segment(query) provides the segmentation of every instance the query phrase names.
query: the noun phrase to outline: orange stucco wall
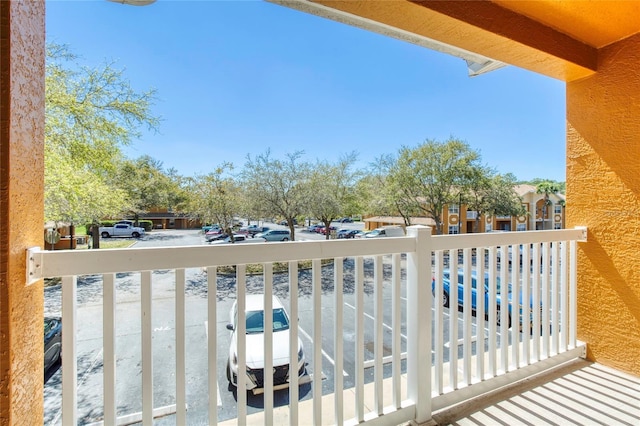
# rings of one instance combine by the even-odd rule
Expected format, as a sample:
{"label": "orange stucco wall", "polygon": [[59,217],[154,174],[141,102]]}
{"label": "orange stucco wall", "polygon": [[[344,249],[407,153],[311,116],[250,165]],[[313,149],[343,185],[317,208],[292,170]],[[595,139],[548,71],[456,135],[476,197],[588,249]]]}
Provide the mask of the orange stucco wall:
{"label": "orange stucco wall", "polygon": [[640,75],[637,68],[640,63],[640,34],[601,49],[599,55],[598,72],[593,76],[567,84],[567,200],[570,207],[567,211],[567,226],[586,225],[588,229],[588,242],[579,244],[578,275],[578,337],[588,343],[588,358],[640,376],[640,250],[640,92]]}
{"label": "orange stucco wall", "polygon": [[13,1],[0,1],[0,425],[42,425],[43,413],[43,289],[42,281],[26,286],[26,247],[42,246],[43,202],[44,80],[45,7],[43,1]]}

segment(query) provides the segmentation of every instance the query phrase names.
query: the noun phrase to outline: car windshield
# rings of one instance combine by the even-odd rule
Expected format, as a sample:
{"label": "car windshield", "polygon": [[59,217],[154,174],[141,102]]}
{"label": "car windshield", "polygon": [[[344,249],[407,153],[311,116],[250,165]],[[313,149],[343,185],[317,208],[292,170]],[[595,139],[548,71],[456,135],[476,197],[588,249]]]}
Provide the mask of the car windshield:
{"label": "car windshield", "polygon": [[[264,333],[264,311],[248,311],[246,317],[246,334]],[[273,331],[276,332],[289,329],[289,325],[287,317],[283,309],[281,308],[273,309]]]}

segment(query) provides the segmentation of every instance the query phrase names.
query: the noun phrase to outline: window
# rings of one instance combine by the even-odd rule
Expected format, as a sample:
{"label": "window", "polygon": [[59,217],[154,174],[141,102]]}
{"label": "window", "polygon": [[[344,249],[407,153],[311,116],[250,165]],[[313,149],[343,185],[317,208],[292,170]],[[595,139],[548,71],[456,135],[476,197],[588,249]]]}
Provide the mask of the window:
{"label": "window", "polygon": [[451,204],[448,206],[448,210],[450,214],[459,214],[459,205]]}
{"label": "window", "polygon": [[555,204],[554,209],[554,213],[557,214],[561,214],[562,212],[562,205],[560,204]]}
{"label": "window", "polygon": [[526,231],[526,224],[517,224],[516,227],[516,231]]}
{"label": "window", "polygon": [[554,229],[562,229],[561,223],[554,223]]}
{"label": "window", "polygon": [[450,225],[448,228],[448,234],[459,234],[458,226],[456,225]]}
{"label": "window", "polygon": [[486,226],[486,232],[491,232],[493,229],[492,223],[487,223]]}

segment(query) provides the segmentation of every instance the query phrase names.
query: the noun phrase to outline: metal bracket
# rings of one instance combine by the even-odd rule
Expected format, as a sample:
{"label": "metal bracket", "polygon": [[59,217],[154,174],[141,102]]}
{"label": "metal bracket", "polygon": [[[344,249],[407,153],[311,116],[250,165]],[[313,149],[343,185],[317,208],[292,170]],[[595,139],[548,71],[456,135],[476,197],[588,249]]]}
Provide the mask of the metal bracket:
{"label": "metal bracket", "polygon": [[28,249],[26,255],[27,262],[26,267],[26,281],[27,285],[31,285],[39,280],[43,278],[42,271],[42,263],[43,259],[41,247],[33,247]]}
{"label": "metal bracket", "polygon": [[588,231],[587,227],[583,226],[578,226],[574,228],[580,230],[581,230],[582,234],[581,239],[577,240],[581,242],[586,242],[587,240]]}

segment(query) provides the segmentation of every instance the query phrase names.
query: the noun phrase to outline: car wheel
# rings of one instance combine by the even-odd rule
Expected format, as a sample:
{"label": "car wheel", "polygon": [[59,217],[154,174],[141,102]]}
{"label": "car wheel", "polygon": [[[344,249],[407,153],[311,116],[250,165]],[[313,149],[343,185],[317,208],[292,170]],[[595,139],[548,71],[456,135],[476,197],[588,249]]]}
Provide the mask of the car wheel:
{"label": "car wheel", "polygon": [[289,239],[285,237],[285,239],[284,237],[282,241],[288,241]]}
{"label": "car wheel", "polygon": [[109,238],[110,236],[108,232],[102,232],[101,235],[102,238]]}
{"label": "car wheel", "polygon": [[443,291],[443,300],[442,298],[443,306],[445,307],[449,307],[450,303],[449,299],[449,295],[447,291]]}
{"label": "car wheel", "polygon": [[133,232],[132,235],[134,238],[139,238],[140,236],[141,235],[137,232]]}

